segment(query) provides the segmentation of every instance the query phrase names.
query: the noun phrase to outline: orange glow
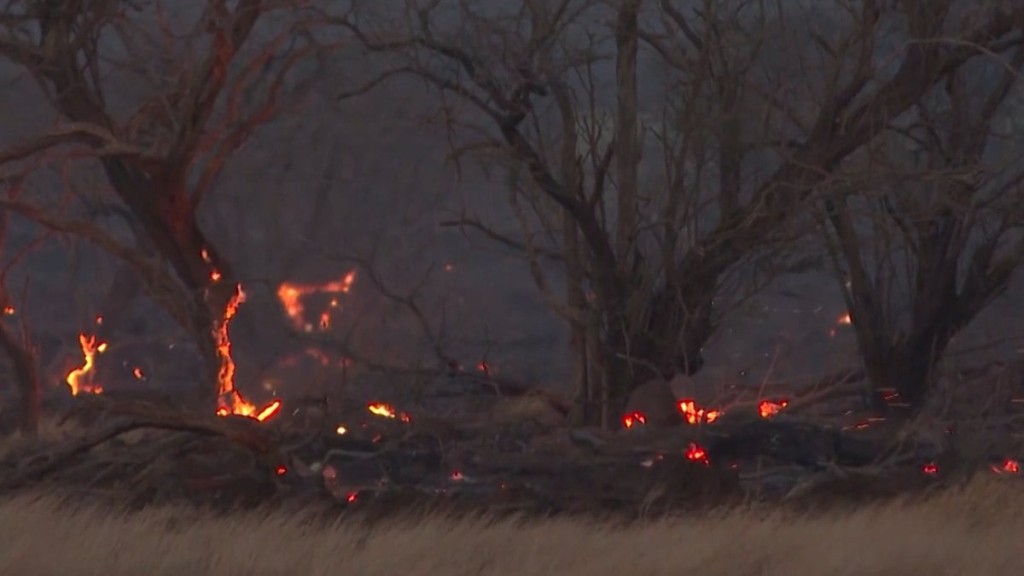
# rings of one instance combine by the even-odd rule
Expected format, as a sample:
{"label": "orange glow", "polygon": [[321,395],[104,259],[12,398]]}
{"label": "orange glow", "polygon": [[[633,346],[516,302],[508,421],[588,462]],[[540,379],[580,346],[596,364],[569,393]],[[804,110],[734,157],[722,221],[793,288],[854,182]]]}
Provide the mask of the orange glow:
{"label": "orange glow", "polygon": [[335,430],[337,435],[344,435],[347,433],[347,429],[345,426],[339,425]]}
{"label": "orange glow", "polygon": [[133,376],[137,379],[143,379],[145,376],[141,368],[139,367],[135,367],[132,372]]}
{"label": "orange glow", "polygon": [[1019,461],[1012,459],[1006,458],[1000,466],[992,466],[992,470],[997,473],[1004,474],[1019,474]]}
{"label": "orange glow", "polygon": [[210,276],[211,281],[215,283],[219,281],[222,277],[222,276],[221,272],[215,269],[211,271]]}
{"label": "orange glow", "polygon": [[286,466],[282,465],[280,465],[275,468],[275,474],[278,476],[282,476],[286,475],[288,470]]}
{"label": "orange glow", "polygon": [[3,314],[8,316],[13,315],[17,312],[14,306],[8,305],[3,307]]}
{"label": "orange glow", "polygon": [[936,475],[939,471],[937,464],[933,463],[926,463],[922,468],[922,472],[928,475]]}
{"label": "orange glow", "polygon": [[279,400],[274,400],[260,411],[255,417],[255,419],[261,422],[265,421],[279,413],[283,403]]}
{"label": "orange glow", "polygon": [[836,323],[839,325],[852,325],[852,318],[849,312],[845,312],[836,319]]}
{"label": "orange glow", "polygon": [[685,453],[685,457],[689,460],[695,462],[699,462],[709,466],[710,463],[706,452],[702,447],[695,443],[691,442],[688,447]]}
{"label": "orange glow", "polygon": [[260,410],[253,404],[247,401],[236,388],[234,382],[236,366],[231,353],[231,344],[229,330],[230,323],[236,314],[240,306],[245,300],[245,294],[241,286],[237,284],[235,294],[228,302],[222,319],[215,327],[214,332],[217,348],[217,353],[221,364],[218,374],[219,389],[217,415],[221,416],[236,415],[253,418],[259,421],[264,421],[279,413],[281,406],[281,400],[275,400]]}
{"label": "orange glow", "polygon": [[83,334],[78,335],[84,361],[81,367],[73,370],[67,375],[66,381],[73,396],[83,393],[101,394],[103,391],[102,387],[91,382],[95,359],[96,355],[106,350],[106,342],[97,342],[97,337]]}
{"label": "orange glow", "polygon": [[622,422],[624,427],[628,429],[638,425],[642,425],[646,424],[646,416],[641,412],[635,411],[622,417]]}
{"label": "orange glow", "polygon": [[698,408],[695,401],[691,399],[682,399],[678,401],[677,407],[684,416],[688,424],[694,425],[704,423],[712,423],[721,417],[725,413],[719,410],[706,410],[702,408]]}
{"label": "orange glow", "polygon": [[349,503],[354,503],[357,501],[358,497],[358,492],[350,492],[347,494],[346,501]]}
{"label": "orange glow", "polygon": [[[288,318],[297,330],[312,331],[313,326],[304,319],[305,308],[303,298],[312,294],[344,294],[349,292],[356,278],[356,273],[353,269],[340,279],[317,285],[304,285],[285,282],[278,287],[277,295]],[[331,325],[329,312],[325,311],[320,314],[319,325],[320,329],[327,330]],[[337,298],[332,298],[330,308],[338,308]]]}
{"label": "orange glow", "polygon": [[789,404],[789,401],[785,399],[775,401],[769,400],[761,401],[758,406],[758,409],[760,417],[766,419],[770,419],[776,415]]}
{"label": "orange glow", "polygon": [[377,416],[393,419],[397,418],[397,413],[389,404],[378,402],[368,404],[367,408],[371,413]]}

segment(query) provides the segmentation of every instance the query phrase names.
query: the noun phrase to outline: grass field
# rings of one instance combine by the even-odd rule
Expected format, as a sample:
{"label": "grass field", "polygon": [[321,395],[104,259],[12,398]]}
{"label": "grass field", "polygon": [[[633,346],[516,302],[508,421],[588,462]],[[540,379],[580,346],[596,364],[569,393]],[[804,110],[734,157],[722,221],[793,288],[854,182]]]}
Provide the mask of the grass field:
{"label": "grass field", "polygon": [[1024,492],[1020,483],[988,481],[920,503],[878,506],[849,513],[832,512],[793,518],[770,512],[736,511],[622,527],[561,519],[515,523],[443,518],[403,519],[369,529],[355,523],[326,525],[300,515],[248,512],[226,518],[209,516],[185,509],[165,508],[129,513],[94,506],[59,504],[50,497],[25,497],[0,503],[0,573],[4,576],[83,575],[180,576],[334,575],[353,576],[396,575],[484,575],[507,576],[556,575],[730,576],[765,575],[1006,575],[1024,572]]}

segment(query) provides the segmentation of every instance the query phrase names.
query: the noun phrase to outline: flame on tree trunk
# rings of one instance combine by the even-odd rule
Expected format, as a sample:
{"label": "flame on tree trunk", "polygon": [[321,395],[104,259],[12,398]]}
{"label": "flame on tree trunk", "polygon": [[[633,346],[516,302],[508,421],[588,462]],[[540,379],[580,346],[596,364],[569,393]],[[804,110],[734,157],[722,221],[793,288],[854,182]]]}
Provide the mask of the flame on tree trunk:
{"label": "flame on tree trunk", "polygon": [[171,312],[176,320],[191,335],[204,362],[207,375],[202,385],[201,394],[202,401],[213,404],[218,396],[221,366],[221,355],[218,351],[218,326],[234,298],[237,282],[230,266],[207,239],[198,224],[197,207],[192,202],[187,189],[178,183],[180,171],[174,169],[157,171],[156,175],[165,174],[162,180],[154,181],[154,174],[144,174],[117,159],[106,159],[103,163],[109,180],[117,194],[139,220],[153,247],[170,266],[184,286],[187,301],[179,303],[184,309]]}

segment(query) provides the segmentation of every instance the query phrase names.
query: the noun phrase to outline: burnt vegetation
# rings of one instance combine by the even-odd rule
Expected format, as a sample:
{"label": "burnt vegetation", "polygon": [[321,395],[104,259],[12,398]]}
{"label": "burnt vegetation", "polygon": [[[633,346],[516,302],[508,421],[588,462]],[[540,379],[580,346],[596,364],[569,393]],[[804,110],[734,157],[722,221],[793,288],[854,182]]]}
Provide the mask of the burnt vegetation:
{"label": "burnt vegetation", "polygon": [[[812,503],[831,493],[866,499],[959,482],[979,473],[1017,475],[1024,387],[1019,359],[987,350],[974,365],[950,360],[957,339],[1010,290],[1024,257],[1024,5],[994,0],[842,0],[768,3],[743,0],[301,1],[9,0],[0,9],[0,68],[33,116],[0,115],[0,283],[0,346],[7,360],[1,416],[28,439],[0,455],[0,492],[49,486],[118,496],[130,485],[134,505],[182,498],[220,507],[305,497],[368,510],[437,502],[516,513],[606,511],[636,516],[755,499]],[[279,202],[312,207],[307,221],[283,232],[284,205],[250,216],[267,202],[236,174],[268,130],[328,109],[354,110],[390,90],[418,92],[414,111],[379,120],[427,123],[435,168],[467,184],[431,229],[516,258],[541,302],[567,333],[566,379],[552,388],[504,375],[489,358],[491,343],[466,345],[447,303],[461,288],[441,279],[455,268],[440,261],[416,271],[388,269],[384,239],[364,249],[320,237],[332,205],[355,197],[354,186],[335,185],[332,157],[321,188],[303,185]],[[804,273],[826,274],[847,308],[836,325],[853,333],[854,361],[816,379],[680,396],[679,385],[707,368],[706,348],[738,334],[720,329],[780,279]],[[58,365],[41,343],[47,305],[33,291],[81,252],[109,266],[74,278],[81,362]],[[131,315],[136,301],[146,301],[196,362],[185,383],[150,368],[172,345],[128,357],[127,344],[147,337]],[[234,321],[242,310],[280,336],[287,353],[246,344]],[[308,282],[290,278],[294,260],[315,255],[330,277]],[[256,167],[258,181],[292,165],[279,142],[263,143],[274,151]],[[271,230],[303,240],[301,254],[283,254],[291,238],[271,239],[271,253],[246,242]],[[121,354],[124,380],[117,385],[104,355]]]}

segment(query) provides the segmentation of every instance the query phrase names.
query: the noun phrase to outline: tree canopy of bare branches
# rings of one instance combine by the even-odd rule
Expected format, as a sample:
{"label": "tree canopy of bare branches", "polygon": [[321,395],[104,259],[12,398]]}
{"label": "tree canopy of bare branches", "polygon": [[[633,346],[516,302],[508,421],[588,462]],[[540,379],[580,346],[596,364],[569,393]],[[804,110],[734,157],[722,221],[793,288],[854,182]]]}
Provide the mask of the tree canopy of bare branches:
{"label": "tree canopy of bare branches", "polygon": [[[12,0],[0,10],[0,61],[19,67],[32,79],[57,119],[52,126],[0,152],[0,182],[6,182],[0,206],[58,232],[79,235],[130,264],[151,294],[195,339],[211,372],[203,394],[209,399],[216,395],[216,375],[219,363],[215,332],[238,285],[232,265],[201,228],[198,213],[205,199],[215,191],[227,161],[254,131],[278,114],[289,88],[289,72],[314,49],[303,37],[303,14],[298,4],[261,0],[212,0],[184,5],[161,2],[54,0],[40,1]],[[124,206],[137,241],[127,245],[105,228],[34,199],[29,174],[47,163],[84,161],[101,170],[113,197],[92,200]]]}
{"label": "tree canopy of bare branches", "polygon": [[[940,0],[789,3],[759,3],[743,0],[688,2],[642,0],[493,3],[437,0],[399,4],[356,1],[326,18],[352,35],[383,64],[380,74],[340,96],[363,93],[394,76],[411,74],[437,93],[454,156],[472,155],[509,170],[509,198],[517,218],[513,224],[484,222],[468,211],[452,222],[523,251],[545,298],[571,326],[580,421],[614,426],[631,390],[647,379],[700,369],[701,351],[730,302],[757,287],[742,270],[780,270],[779,246],[792,246],[799,221],[810,219],[816,191],[831,184],[842,165],[917,113],[933,91],[975,59],[1011,59],[1024,39],[1024,6],[1017,3]],[[654,85],[639,85],[637,71],[643,66],[659,71]],[[554,261],[567,293],[556,295],[549,262]],[[994,288],[981,286],[973,306],[986,300]],[[856,319],[870,314],[862,301]]]}

